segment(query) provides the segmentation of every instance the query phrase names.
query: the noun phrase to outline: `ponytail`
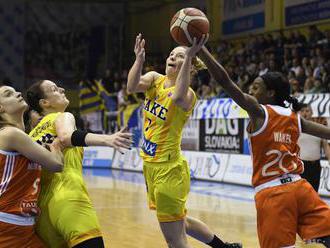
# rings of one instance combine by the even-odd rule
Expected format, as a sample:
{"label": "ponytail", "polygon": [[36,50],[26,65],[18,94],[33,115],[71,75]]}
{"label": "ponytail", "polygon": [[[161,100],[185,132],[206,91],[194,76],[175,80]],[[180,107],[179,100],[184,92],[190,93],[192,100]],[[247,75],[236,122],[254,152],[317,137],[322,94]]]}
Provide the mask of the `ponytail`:
{"label": "ponytail", "polygon": [[298,99],[289,95],[286,99],[286,100],[290,105],[291,103],[292,109],[296,112],[297,112],[303,108],[303,104],[298,101]]}
{"label": "ponytail", "polygon": [[40,105],[39,103],[40,99],[42,99],[44,98],[44,94],[41,88],[41,84],[42,84],[44,80],[40,80],[36,82],[29,87],[26,93],[26,99],[28,104],[30,108],[31,109],[36,111],[40,114],[41,114],[43,110]]}
{"label": "ponytail", "polygon": [[192,76],[196,75],[199,71],[207,69],[206,65],[204,63],[200,58],[196,56],[192,60],[192,64],[193,70],[192,68],[191,76]]}

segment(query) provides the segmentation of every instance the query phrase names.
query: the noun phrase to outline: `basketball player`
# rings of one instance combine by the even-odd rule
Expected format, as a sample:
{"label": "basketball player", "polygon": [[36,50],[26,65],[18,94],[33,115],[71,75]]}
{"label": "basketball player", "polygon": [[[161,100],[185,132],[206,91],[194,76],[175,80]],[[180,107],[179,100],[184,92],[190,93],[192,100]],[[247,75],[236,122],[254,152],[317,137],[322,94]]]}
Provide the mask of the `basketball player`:
{"label": "basketball player", "polygon": [[[244,109],[248,112],[251,121],[248,126],[253,164],[253,174],[252,183],[256,192],[257,228],[261,248],[295,247],[296,233],[307,242],[319,242],[330,248],[330,207],[322,201],[311,185],[299,175],[304,171],[303,164],[299,157],[299,147],[297,143],[300,131],[323,138],[330,139],[330,129],[322,125],[306,120],[298,115],[299,105],[298,100],[290,96],[290,86],[286,79],[279,73],[275,72],[267,73],[255,79],[249,91],[250,95],[244,94],[230,78],[225,70],[208,51],[204,46],[199,54],[215,79],[219,82],[226,92]],[[291,103],[293,111],[285,106],[285,102]]]}
{"label": "basketball player", "polygon": [[41,183],[41,191],[39,199],[39,204],[42,211],[39,219],[37,223],[37,232],[47,245],[54,248],[65,247],[95,247],[100,248],[104,247],[102,235],[96,213],[89,198],[82,174],[82,170],[83,146],[91,145],[102,146],[111,146],[121,151],[121,147],[129,149],[132,142],[131,134],[123,130],[111,135],[94,134],[83,131],[76,130],[74,116],[70,113],[64,112],[69,103],[63,88],[57,86],[54,82],[46,80],[41,80],[32,85],[27,92],[27,97],[30,107],[39,113],[43,117],[37,125],[30,133],[31,138],[41,144],[46,143],[51,143],[54,137],[58,137],[62,144],[67,147],[64,151],[64,169],[62,173],[53,173],[43,172]]}
{"label": "basketball player", "polygon": [[197,45],[196,38],[192,47],[186,47],[180,46],[173,49],[166,61],[166,76],[153,71],[141,76],[142,69],[145,58],[145,41],[140,34],[136,38],[134,51],[137,58],[129,72],[127,88],[129,93],[145,92],[144,113],[144,135],[142,144],[141,155],[144,161],[143,170],[146,181],[149,205],[150,209],[155,209],[161,229],[169,247],[176,248],[192,247],[187,242],[186,233],[212,247],[241,247],[241,245],[224,243],[203,223],[196,219],[186,216],[187,211],[185,206],[190,186],[190,177],[189,168],[186,160],[181,154],[180,146],[182,135],[182,129],[191,114],[196,101],[195,92],[189,87],[191,79],[192,63],[195,59],[195,54],[208,39],[204,36]]}
{"label": "basketball player", "polygon": [[40,184],[41,170],[40,165],[44,168],[50,171],[57,172],[63,170],[63,155],[60,149],[59,142],[54,142],[54,144],[49,146],[50,151],[38,145],[24,132],[23,115],[28,106],[19,92],[15,91],[12,87],[1,85],[0,88],[0,178],[2,178],[0,184],[0,247],[4,248],[21,247],[29,247],[40,248],[45,246],[35,233],[35,219],[40,213],[37,203],[38,196],[40,191]]}
{"label": "basketball player", "polygon": [[[308,134],[302,133],[299,138],[298,143],[300,150],[300,157],[303,161],[304,165],[304,172],[300,175],[304,178],[311,184],[316,192],[318,192],[320,182],[321,170],[320,160],[321,158],[321,149],[323,148],[325,155],[330,162],[330,148],[328,144],[327,140],[314,136]],[[302,117],[306,120],[311,120],[312,122],[312,118],[313,112],[311,106],[306,104],[302,104],[302,108],[299,112]]]}

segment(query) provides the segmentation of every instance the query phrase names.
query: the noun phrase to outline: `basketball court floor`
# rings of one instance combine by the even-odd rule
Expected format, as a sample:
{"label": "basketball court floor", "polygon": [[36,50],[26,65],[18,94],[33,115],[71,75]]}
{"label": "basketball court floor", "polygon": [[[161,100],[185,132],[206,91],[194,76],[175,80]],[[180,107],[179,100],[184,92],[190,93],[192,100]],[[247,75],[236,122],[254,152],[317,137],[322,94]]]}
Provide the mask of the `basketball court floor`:
{"label": "basketball court floor", "polygon": [[[143,176],[141,173],[104,169],[84,169],[84,175],[91,198],[97,211],[104,236],[106,247],[117,248],[158,248],[167,247],[166,243],[163,238],[154,211],[147,209],[147,203]],[[196,181],[191,181],[191,191],[187,202],[188,215],[195,217],[205,222],[218,236],[227,241],[241,241],[245,248],[259,248],[256,230],[256,213],[253,199],[254,195],[252,188],[226,184]],[[190,238],[189,242],[194,247],[198,248],[209,247]],[[324,247],[321,245],[305,245],[298,239],[296,247]],[[329,205],[330,199],[325,199]]]}

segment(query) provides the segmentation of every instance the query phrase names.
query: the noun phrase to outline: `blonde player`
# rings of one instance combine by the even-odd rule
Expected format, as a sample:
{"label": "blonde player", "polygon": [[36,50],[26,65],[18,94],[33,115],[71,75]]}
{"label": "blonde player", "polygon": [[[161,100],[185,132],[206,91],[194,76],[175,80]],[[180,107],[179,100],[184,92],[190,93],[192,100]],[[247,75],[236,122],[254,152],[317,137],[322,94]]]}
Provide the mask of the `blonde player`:
{"label": "blonde player", "polygon": [[145,42],[140,33],[136,38],[135,48],[136,60],[129,72],[127,88],[130,93],[145,92],[144,113],[144,134],[141,155],[144,162],[143,170],[147,186],[149,205],[150,209],[156,209],[159,223],[164,236],[169,246],[175,248],[182,248],[191,247],[187,242],[186,233],[212,247],[241,247],[241,245],[224,243],[216,236],[210,230],[205,224],[196,219],[186,216],[187,211],[185,206],[190,186],[190,177],[189,168],[186,160],[181,154],[180,147],[183,127],[191,114],[196,101],[195,92],[189,87],[191,79],[192,63],[196,53],[206,41],[206,36],[197,44],[195,39],[192,47],[177,47],[172,50],[166,62],[166,76],[153,71],[149,72],[141,77],[141,73],[145,58],[145,52],[144,48]]}
{"label": "blonde player", "polygon": [[[330,129],[322,125],[301,118],[296,112],[300,107],[297,99],[290,96],[290,86],[286,78],[276,72],[267,73],[255,79],[250,90],[250,95],[244,94],[230,78],[225,70],[212,56],[204,46],[199,54],[215,79],[219,82],[227,93],[244,109],[248,112],[251,121],[248,126],[253,164],[253,176],[252,181],[256,194],[255,198],[257,213],[257,225],[259,240],[261,248],[295,247],[296,233],[307,242],[319,242],[330,248],[330,208],[318,195],[310,184],[299,176],[304,171],[303,164],[299,157],[299,147],[297,143],[299,134],[303,132],[330,140]],[[286,102],[292,104],[293,111],[286,107]]]}
{"label": "blonde player", "polygon": [[39,219],[37,223],[37,232],[47,245],[52,248],[69,247],[83,248],[86,247],[95,247],[100,248],[104,247],[102,235],[96,213],[89,198],[82,174],[82,165],[83,151],[82,146],[90,145],[105,146],[111,146],[119,150],[122,148],[129,148],[132,142],[132,135],[123,130],[112,135],[103,135],[88,133],[84,131],[76,130],[74,116],[70,113],[64,112],[69,103],[63,88],[57,86],[54,82],[46,80],[41,80],[32,85],[27,92],[28,102],[31,108],[40,113],[43,117],[34,129],[30,132],[30,136],[40,144],[51,143],[55,137],[58,137],[62,144],[67,147],[64,151],[64,169],[62,173],[50,173],[43,171],[41,183],[41,191],[39,199],[40,207],[42,211]]}
{"label": "blonde player", "polygon": [[4,248],[21,247],[27,247],[40,248],[45,246],[35,233],[35,220],[40,212],[37,201],[40,189],[41,166],[49,171],[58,172],[62,170],[63,166],[63,156],[57,142],[49,146],[51,152],[33,142],[28,135],[24,133],[23,114],[28,107],[20,92],[15,91],[12,87],[1,85],[0,88],[0,176],[1,180],[0,185],[0,247]]}

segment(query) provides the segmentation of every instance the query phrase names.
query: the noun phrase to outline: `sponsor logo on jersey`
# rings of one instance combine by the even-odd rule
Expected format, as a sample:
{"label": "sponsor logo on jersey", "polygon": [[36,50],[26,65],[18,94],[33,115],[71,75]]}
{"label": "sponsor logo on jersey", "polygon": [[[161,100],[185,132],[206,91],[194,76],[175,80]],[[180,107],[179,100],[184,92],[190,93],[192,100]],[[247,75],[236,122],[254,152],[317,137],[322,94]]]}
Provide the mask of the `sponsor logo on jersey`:
{"label": "sponsor logo on jersey", "polygon": [[145,153],[150,156],[154,157],[156,153],[157,145],[157,144],[152,142],[148,140],[144,137],[143,138],[142,143],[142,147],[141,147],[144,152]]}
{"label": "sponsor logo on jersey", "polygon": [[40,214],[40,210],[37,204],[37,200],[22,200],[20,206],[22,215],[25,216],[38,216]]}

